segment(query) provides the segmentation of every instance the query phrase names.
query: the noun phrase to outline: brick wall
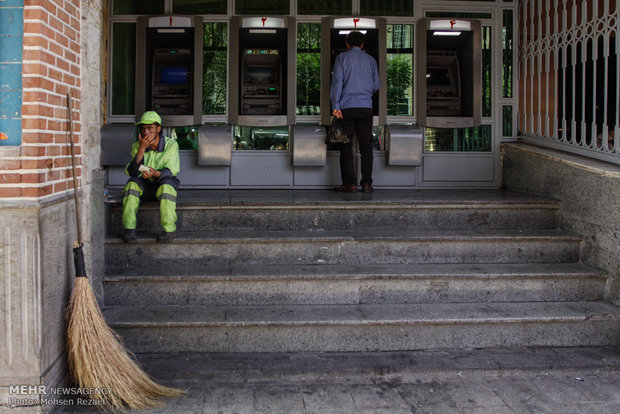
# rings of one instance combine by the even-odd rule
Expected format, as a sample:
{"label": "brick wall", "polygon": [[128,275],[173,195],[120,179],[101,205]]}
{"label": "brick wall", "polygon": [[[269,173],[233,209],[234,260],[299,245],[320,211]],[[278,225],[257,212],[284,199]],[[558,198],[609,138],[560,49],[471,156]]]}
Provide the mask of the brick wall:
{"label": "brick wall", "polygon": [[24,0],[23,5],[23,47],[22,70],[21,145],[12,148],[5,145],[0,147],[0,198],[19,198],[38,199],[59,195],[73,189],[68,127],[67,92],[71,93],[74,124],[74,137],[78,178],[81,173],[80,116],[79,112],[81,93],[80,43],[81,19],[80,12],[81,0]]}

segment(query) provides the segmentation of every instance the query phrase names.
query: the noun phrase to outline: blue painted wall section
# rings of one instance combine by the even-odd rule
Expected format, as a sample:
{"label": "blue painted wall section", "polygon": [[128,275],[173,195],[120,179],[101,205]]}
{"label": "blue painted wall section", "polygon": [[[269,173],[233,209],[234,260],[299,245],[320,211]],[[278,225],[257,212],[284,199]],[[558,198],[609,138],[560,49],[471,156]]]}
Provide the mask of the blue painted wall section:
{"label": "blue painted wall section", "polygon": [[23,0],[0,0],[0,146],[16,146],[21,144],[22,126],[21,116],[22,96],[22,62],[23,40]]}

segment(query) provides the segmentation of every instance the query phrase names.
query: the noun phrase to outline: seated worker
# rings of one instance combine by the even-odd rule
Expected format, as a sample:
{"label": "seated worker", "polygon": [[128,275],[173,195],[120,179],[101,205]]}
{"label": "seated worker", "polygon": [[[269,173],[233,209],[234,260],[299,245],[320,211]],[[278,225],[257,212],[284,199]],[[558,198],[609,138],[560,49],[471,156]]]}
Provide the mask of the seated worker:
{"label": "seated worker", "polygon": [[157,241],[162,242],[168,242],[176,238],[176,199],[180,181],[176,176],[180,171],[179,148],[177,143],[174,139],[162,136],[161,117],[154,111],[147,111],[142,116],[140,121],[136,124],[139,128],[139,140],[132,145],[131,152],[131,160],[124,171],[131,177],[124,188],[123,207],[123,240],[128,243],[135,242],[137,238],[136,233],[137,213],[141,199],[146,200],[153,200],[158,199],[160,203],[160,216],[163,232],[158,236]]}

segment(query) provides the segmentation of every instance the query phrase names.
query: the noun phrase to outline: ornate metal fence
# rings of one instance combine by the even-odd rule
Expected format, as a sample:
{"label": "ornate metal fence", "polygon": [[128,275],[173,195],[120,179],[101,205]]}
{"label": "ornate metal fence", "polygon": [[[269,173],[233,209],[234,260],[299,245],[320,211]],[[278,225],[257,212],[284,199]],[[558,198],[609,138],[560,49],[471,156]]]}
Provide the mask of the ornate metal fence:
{"label": "ornate metal fence", "polygon": [[521,0],[519,6],[519,116],[519,136],[525,140],[620,164],[620,38],[620,0]]}

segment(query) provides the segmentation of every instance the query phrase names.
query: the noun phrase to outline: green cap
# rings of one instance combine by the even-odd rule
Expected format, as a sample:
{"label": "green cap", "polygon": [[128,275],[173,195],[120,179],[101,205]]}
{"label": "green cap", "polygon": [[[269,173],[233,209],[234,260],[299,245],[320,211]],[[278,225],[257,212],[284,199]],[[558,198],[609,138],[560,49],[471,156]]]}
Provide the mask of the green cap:
{"label": "green cap", "polygon": [[156,123],[160,125],[162,124],[161,119],[161,117],[154,111],[146,111],[142,116],[139,122],[136,123],[136,125],[140,125],[143,124],[147,125],[154,124]]}

